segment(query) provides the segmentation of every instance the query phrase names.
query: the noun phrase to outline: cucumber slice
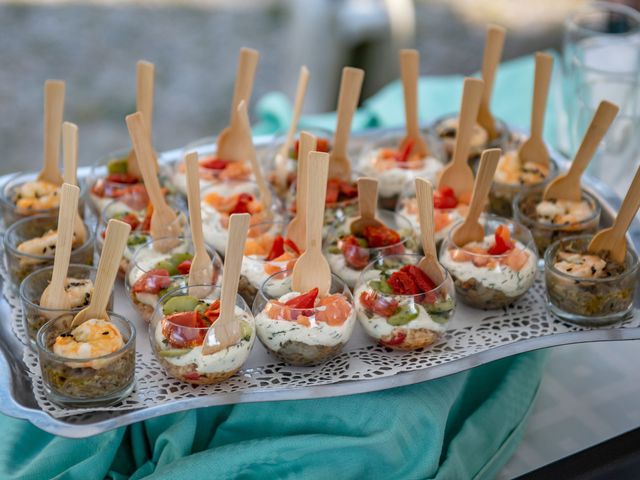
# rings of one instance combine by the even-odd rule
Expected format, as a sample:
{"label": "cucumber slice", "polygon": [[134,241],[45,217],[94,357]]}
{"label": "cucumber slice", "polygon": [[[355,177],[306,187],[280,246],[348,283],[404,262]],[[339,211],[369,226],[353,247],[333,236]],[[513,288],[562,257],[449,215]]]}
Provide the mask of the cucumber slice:
{"label": "cucumber slice", "polygon": [[184,296],[176,296],[169,299],[163,306],[163,311],[164,315],[170,315],[174,313],[181,312],[188,312],[193,311],[197,307],[200,302],[198,298],[191,296],[186,295]]}
{"label": "cucumber slice", "polygon": [[403,305],[398,310],[395,314],[388,318],[387,321],[390,325],[397,326],[405,325],[419,316],[418,312],[414,311],[411,306]]}
{"label": "cucumber slice", "polygon": [[445,300],[434,304],[426,305],[424,306],[429,314],[439,313],[443,313],[451,311],[454,307],[454,303],[452,297]]}
{"label": "cucumber slice", "polygon": [[192,350],[190,349],[169,349],[165,350],[159,350],[157,354],[161,357],[170,358],[182,356],[190,352]]}
{"label": "cucumber slice", "polygon": [[128,171],[127,158],[121,158],[119,159],[113,159],[109,161],[107,165],[107,169],[109,174],[126,174]]}
{"label": "cucumber slice", "polygon": [[177,265],[172,262],[165,260],[157,263],[154,268],[157,269],[164,269],[168,271],[170,276],[178,275],[179,273],[178,268],[177,270]]}
{"label": "cucumber slice", "polygon": [[251,339],[252,331],[253,331],[249,323],[243,320],[241,320],[240,325],[242,340],[248,341]]}
{"label": "cucumber slice", "polygon": [[191,253],[186,252],[184,253],[176,253],[172,254],[168,261],[169,262],[176,266],[183,262],[187,260],[192,260],[193,256]]}

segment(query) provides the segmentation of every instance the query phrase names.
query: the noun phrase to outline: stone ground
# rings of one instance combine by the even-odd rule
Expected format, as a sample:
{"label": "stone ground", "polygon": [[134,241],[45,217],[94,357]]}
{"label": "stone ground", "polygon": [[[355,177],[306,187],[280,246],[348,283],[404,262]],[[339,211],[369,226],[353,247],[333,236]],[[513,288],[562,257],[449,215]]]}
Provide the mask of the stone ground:
{"label": "stone ground", "polygon": [[[232,7],[227,3],[183,4],[176,0],[176,5],[122,4],[0,4],[0,66],[0,143],[4,151],[0,173],[38,168],[41,162],[42,86],[46,78],[59,78],[67,81],[65,118],[78,124],[80,129],[80,165],[87,165],[114,149],[129,145],[124,116],[134,110],[135,62],[141,58],[155,62],[157,75],[154,136],[157,150],[174,147],[216,132],[226,124],[238,50],[242,45],[257,48],[262,53],[254,89],[254,100],[271,90],[281,89],[292,95],[299,65],[304,61],[314,70],[335,81],[316,81],[309,93],[309,106],[315,111],[333,110],[340,65],[347,62],[369,69],[364,94],[370,95],[395,76],[397,57],[390,44],[384,21],[372,30],[343,36],[335,26],[327,42],[338,53],[328,62],[313,33],[318,10],[330,4],[332,16],[343,12],[342,24],[355,25],[352,17],[340,10],[345,4],[335,0],[305,0],[304,7],[285,1],[251,2],[251,8]],[[505,7],[495,11],[490,8],[503,4],[504,0],[482,1],[483,9],[469,9],[466,0],[434,1],[417,3],[417,44],[423,54],[423,73],[471,73],[480,67],[485,22],[494,21],[507,25],[510,30],[504,56],[509,58],[543,48],[561,46],[561,21],[567,10],[557,9],[554,15],[544,14],[540,25],[533,27]],[[307,15],[305,22],[296,29],[291,26],[300,15]],[[575,1],[564,0],[555,3],[574,5]],[[301,31],[308,41],[297,41]]]}

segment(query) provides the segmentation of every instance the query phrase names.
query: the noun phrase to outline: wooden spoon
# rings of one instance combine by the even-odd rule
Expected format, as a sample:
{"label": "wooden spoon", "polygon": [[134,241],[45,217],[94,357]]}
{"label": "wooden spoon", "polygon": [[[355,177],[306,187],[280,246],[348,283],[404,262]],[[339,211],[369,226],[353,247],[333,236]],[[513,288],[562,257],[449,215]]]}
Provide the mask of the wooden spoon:
{"label": "wooden spoon", "polygon": [[[68,122],[64,122],[62,127],[63,137],[63,179],[65,183],[72,185],[77,185],[77,164],[78,142],[78,128],[75,124]],[[77,210],[74,225],[74,231],[77,241],[82,244],[86,238],[86,229],[84,223]]]}
{"label": "wooden spoon", "polygon": [[300,139],[297,166],[297,177],[296,195],[295,199],[296,203],[296,213],[290,222],[287,228],[286,237],[295,242],[297,246],[302,247],[306,244],[306,220],[308,172],[308,157],[310,152],[315,150],[317,145],[317,138],[308,132],[303,131],[300,135]]}
{"label": "wooden spoon", "polygon": [[479,223],[478,219],[485,205],[495,172],[501,153],[501,149],[489,149],[482,152],[478,173],[474,183],[471,201],[468,212],[463,223],[453,233],[452,240],[458,246],[462,247],[471,242],[483,242],[485,235],[485,231],[483,226]]}
{"label": "wooden spoon", "polygon": [[43,167],[36,179],[58,185],[62,185],[63,181],[59,167],[59,160],[61,133],[63,118],[65,90],[65,82],[58,80],[46,80],[44,88],[44,138]]}
{"label": "wooden spoon", "polygon": [[[168,251],[176,245],[178,236],[182,233],[183,229],[174,210],[167,204],[163,194],[156,174],[152,148],[142,114],[139,112],[126,116],[126,121],[138,161],[145,187],[148,193],[153,209],[150,224],[150,233],[154,243],[154,248],[162,253]],[[174,237],[165,241],[156,241],[164,237]]]}
{"label": "wooden spoon", "polygon": [[265,208],[267,214],[271,213],[272,198],[271,191],[263,174],[260,166],[258,162],[255,148],[253,144],[253,140],[251,128],[247,110],[247,104],[243,99],[238,106],[238,112],[236,116],[238,123],[237,127],[238,137],[241,140],[244,153],[242,157],[249,160],[260,193],[261,201]]}
{"label": "wooden spoon", "polygon": [[518,159],[522,165],[530,162],[545,165],[549,165],[549,155],[548,150],[543,139],[543,133],[544,119],[547,103],[548,93],[553,64],[553,56],[544,53],[538,52],[536,58],[535,74],[530,136],[521,146],[518,153]]}
{"label": "wooden spoon", "polygon": [[498,134],[495,123],[496,123],[490,109],[490,103],[496,71],[501,59],[506,32],[504,28],[496,25],[489,25],[487,29],[487,35],[483,57],[482,70],[482,78],[485,84],[482,99],[478,113],[477,120],[480,125],[486,130],[491,140],[497,138]]}
{"label": "wooden spoon", "polygon": [[90,303],[88,306],[76,314],[71,323],[72,328],[77,326],[87,320],[95,318],[109,321],[109,317],[106,310],[114,285],[120,264],[131,228],[129,224],[115,219],[110,219],[107,225],[105,239],[98,266],[95,283]]}
{"label": "wooden spoon", "polygon": [[[188,286],[203,285],[207,285],[212,282],[213,274],[213,268],[210,257],[205,246],[201,216],[201,200],[200,195],[199,172],[198,154],[195,152],[190,152],[186,155],[187,179],[187,189],[188,205],[192,237],[194,246],[194,255],[191,262],[188,281]],[[203,286],[203,288],[193,288],[194,294],[200,298],[205,297],[211,290]]]}
{"label": "wooden spoon", "polygon": [[342,76],[337,108],[337,122],[333,145],[330,155],[329,174],[329,178],[336,178],[346,182],[350,181],[351,177],[351,164],[347,154],[347,146],[350,135],[352,119],[358,104],[359,99],[364,76],[364,70],[351,67],[344,67],[342,71]]}
{"label": "wooden spoon", "polygon": [[433,190],[430,182],[423,178],[416,178],[416,192],[418,205],[420,229],[421,241],[424,254],[423,258],[419,261],[418,265],[436,285],[440,285],[446,277],[445,272],[438,259],[435,241],[434,210]]}
{"label": "wooden spoon", "polygon": [[281,189],[286,189],[287,179],[287,165],[289,157],[289,150],[293,141],[293,138],[297,129],[299,119],[305,96],[309,78],[309,71],[306,66],[302,66],[300,70],[293,109],[291,123],[284,142],[277,154],[275,161],[277,173],[277,181]]}
{"label": "wooden spoon", "polygon": [[362,236],[365,228],[369,226],[384,226],[383,223],[375,218],[378,196],[378,180],[374,178],[364,177],[360,177],[357,181],[359,212],[359,216],[354,219],[350,226],[351,233],[355,235]]}
{"label": "wooden spoon", "polygon": [[222,130],[217,139],[217,157],[227,160],[235,159],[238,157],[237,146],[240,142],[235,138],[238,134],[233,127],[238,124],[233,121],[237,114],[237,110],[240,102],[244,100],[248,104],[251,96],[256,69],[259,57],[259,53],[255,50],[245,48],[241,48],[236,77],[230,117],[230,125]]}
{"label": "wooden spoon", "polygon": [[604,251],[608,253],[610,259],[617,263],[624,264],[627,248],[626,233],[640,206],[640,167],[636,172],[635,176],[619,210],[613,225],[598,232],[592,239],[588,247],[588,251],[597,254]]}
{"label": "wooden spoon", "polygon": [[292,274],[292,290],[298,292],[306,292],[317,287],[321,298],[329,292],[331,285],[331,273],[329,265],[322,253],[322,230],[324,219],[324,212],[329,164],[329,153],[311,152],[309,156],[307,195],[307,213],[306,226],[307,234],[305,251],[295,263]]}
{"label": "wooden spoon", "polygon": [[203,356],[212,354],[236,344],[240,339],[241,334],[239,322],[235,315],[236,299],[245,244],[251,216],[247,213],[243,214],[231,214],[229,221],[229,233],[225,253],[220,300],[220,315],[207,331],[202,347]]}
{"label": "wooden spoon", "polygon": [[581,176],[613,121],[619,110],[619,107],[607,101],[602,101],[599,106],[593,117],[580,146],[568,171],[564,174],[560,175],[550,182],[545,189],[543,196],[543,200],[555,200],[562,199],[574,201],[580,201],[582,197],[581,190]]}
{"label": "wooden spoon", "polygon": [[[146,130],[149,136],[149,141],[152,145],[152,128],[153,106],[155,68],[153,63],[141,60],[136,63],[136,107],[137,111],[142,113]],[[136,158],[135,149],[132,149],[129,154],[127,165],[127,169],[128,173],[137,178],[141,178],[141,172]],[[157,158],[155,152],[153,152],[153,157],[156,170],[157,170]]]}
{"label": "wooden spoon", "polygon": [[453,189],[457,197],[472,190],[474,183],[473,172],[468,164],[468,160],[472,131],[476,121],[484,84],[482,80],[468,77],[464,81],[462,100],[459,118],[459,122],[454,150],[451,162],[443,169],[439,179],[438,187],[440,188],[447,186]]}
{"label": "wooden spoon", "polygon": [[66,293],[65,288],[65,282],[69,265],[73,242],[73,228],[78,206],[79,190],[77,186],[64,183],[61,188],[61,199],[59,211],[57,229],[58,235],[55,252],[53,270],[50,283],[42,293],[40,300],[40,306],[50,309],[67,310],[71,308],[71,302]]}
{"label": "wooden spoon", "polygon": [[414,141],[411,152],[416,154],[421,158],[426,157],[429,153],[426,142],[420,132],[418,117],[418,85],[420,61],[420,56],[418,51],[413,49],[404,49],[400,51],[400,62],[401,78],[403,87],[406,124],[406,135],[400,145],[403,146],[409,141]]}

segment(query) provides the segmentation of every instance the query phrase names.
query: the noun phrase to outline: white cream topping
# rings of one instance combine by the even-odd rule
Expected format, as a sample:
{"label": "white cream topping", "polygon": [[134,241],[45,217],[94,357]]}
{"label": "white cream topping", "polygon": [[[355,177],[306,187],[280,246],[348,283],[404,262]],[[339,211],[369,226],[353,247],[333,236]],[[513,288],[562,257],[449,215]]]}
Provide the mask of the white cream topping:
{"label": "white cream topping", "polygon": [[350,288],[354,288],[357,281],[362,271],[353,269],[348,266],[342,253],[335,254],[324,252],[329,264],[332,272],[343,280]]}

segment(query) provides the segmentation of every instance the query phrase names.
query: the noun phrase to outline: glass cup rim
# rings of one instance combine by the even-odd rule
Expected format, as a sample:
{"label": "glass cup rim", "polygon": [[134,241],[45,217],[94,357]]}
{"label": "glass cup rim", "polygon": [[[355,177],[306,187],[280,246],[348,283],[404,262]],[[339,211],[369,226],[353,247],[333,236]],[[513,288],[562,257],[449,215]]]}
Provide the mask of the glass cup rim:
{"label": "glass cup rim", "polygon": [[44,355],[55,361],[62,362],[85,363],[109,359],[117,356],[128,350],[133,343],[135,351],[136,332],[136,328],[134,324],[123,316],[113,311],[107,311],[110,321],[113,316],[129,329],[130,334],[128,339],[121,348],[114,352],[91,358],[74,358],[66,357],[56,354],[43,344],[43,338],[48,329],[52,328],[55,322],[68,315],[72,315],[72,313],[63,314],[46,322],[38,331],[36,337],[36,345],[40,355]]}
{"label": "glass cup rim", "polygon": [[[165,321],[168,323],[181,329],[192,331],[207,331],[212,326],[200,327],[190,327],[177,324],[168,320],[166,315],[162,311],[162,307],[169,298],[177,296],[181,293],[188,292],[190,288],[198,288],[202,287],[211,288],[211,292],[218,291],[218,298],[221,294],[222,285],[189,285],[183,287],[177,288],[169,291],[159,298],[155,310],[161,318],[161,321]],[[236,292],[236,306],[238,306],[238,300],[240,300],[240,308],[246,313],[252,316],[251,309],[243,298]]]}
{"label": "glass cup rim", "polygon": [[[52,219],[57,223],[58,215],[44,214],[32,215],[24,218],[14,223],[5,231],[4,238],[4,243],[5,249],[15,256],[29,258],[41,261],[51,260],[55,256],[41,255],[37,255],[18,251],[16,246],[12,245],[9,241],[10,234],[19,227],[26,223],[40,219]],[[92,228],[83,220],[86,233],[85,243],[71,250],[71,255],[78,252],[83,251],[90,247],[92,247],[95,233],[93,228]]]}
{"label": "glass cup rim", "polygon": [[[0,186],[0,202],[12,210],[17,211],[17,206],[12,202],[7,194],[7,187],[14,181],[21,176],[32,177],[34,182],[37,178],[38,172],[15,172],[6,176],[6,177]],[[59,209],[57,207],[52,208],[33,210],[31,211],[34,212],[24,216],[48,215],[51,211]],[[79,202],[82,202],[87,189],[84,181],[77,181],[77,185],[80,190],[79,195]],[[26,180],[23,184],[30,180]]]}
{"label": "glass cup rim", "polygon": [[[195,248],[193,244],[193,238],[189,235],[181,235],[177,236],[166,236],[155,239],[149,237],[149,239],[137,247],[134,252],[130,262],[131,267],[138,269],[146,274],[153,269],[143,269],[138,264],[138,256],[142,249],[149,247],[155,242],[174,239],[178,239],[182,242],[187,242],[191,245],[191,249]],[[205,244],[205,247],[210,257],[212,265],[214,265],[221,263],[219,258],[216,252],[212,250],[209,246]],[[169,277],[171,278],[181,278],[189,275],[178,274]],[[193,252],[186,252],[189,253],[196,254]]]}
{"label": "glass cup rim", "polygon": [[[549,229],[562,229],[567,227],[567,225],[559,225],[534,219],[524,213],[519,207],[521,201],[525,199],[527,195],[535,195],[540,194],[544,191],[540,188],[533,188],[535,189],[522,190],[514,197],[512,205],[514,215],[517,214],[525,218],[535,226],[540,226]],[[570,225],[571,226],[584,226],[596,219],[601,215],[601,206],[596,197],[583,187],[581,188],[582,198],[586,197],[586,199],[594,207],[591,215],[585,219]]]}
{"label": "glass cup rim", "polygon": [[[400,297],[405,299],[409,299],[423,296],[430,293],[437,293],[447,287],[447,283],[451,283],[452,278],[447,268],[441,265],[445,273],[444,279],[432,289],[427,292],[423,292],[418,294],[399,294],[393,293],[389,294],[384,292],[376,291],[377,294],[387,297]],[[377,262],[400,257],[412,257],[417,261],[414,263],[404,265],[412,265],[416,266],[423,257],[422,255],[411,253],[407,253],[405,254],[395,254],[377,258],[372,261],[362,270],[358,283],[368,288],[369,281],[365,282],[363,281],[365,272],[375,270],[374,265]]]}
{"label": "glass cup rim", "polygon": [[[68,309],[47,308],[35,303],[28,298],[25,292],[27,286],[36,276],[41,275],[48,270],[52,272],[54,267],[50,265],[38,269],[28,274],[22,282],[19,289],[19,295],[22,301],[30,307],[46,312],[63,312],[80,311],[85,307],[79,307]],[[84,264],[78,264],[70,263],[68,268],[80,269],[90,271],[97,273],[97,267]]]}
{"label": "glass cup rim", "polygon": [[[379,216],[383,214],[392,216],[394,220],[400,219],[407,224],[404,228],[409,229],[409,234],[404,236],[401,235],[401,239],[399,242],[381,247],[357,247],[362,250],[369,252],[384,252],[385,250],[404,245],[416,237],[416,231],[409,219],[396,211],[384,209],[377,209],[377,215]],[[339,242],[343,237],[336,236],[336,240]],[[393,229],[399,233],[403,228]],[[343,236],[351,235],[350,232]]]}
{"label": "glass cup rim", "polygon": [[[631,35],[640,32],[640,12],[627,5],[610,2],[591,2],[581,7],[567,16],[565,20],[565,28],[586,34],[593,34],[608,35],[620,37]],[[602,32],[585,27],[578,23],[579,19],[585,15],[596,12],[611,13],[616,13],[633,20],[636,24],[636,28],[631,31],[618,33],[612,32],[608,33]]]}
{"label": "glass cup rim", "polygon": [[625,262],[630,258],[631,264],[626,270],[617,276],[598,278],[581,278],[570,275],[555,268],[552,257],[555,254],[562,243],[574,240],[590,240],[595,235],[591,234],[580,234],[565,237],[557,240],[550,245],[545,251],[544,258],[545,269],[547,269],[555,275],[559,277],[581,283],[585,282],[602,284],[614,281],[619,281],[631,275],[635,275],[640,267],[640,260],[636,251],[632,244],[627,241],[627,250]]}
{"label": "glass cup rim", "polygon": [[[277,299],[268,297],[263,290],[268,283],[273,281],[278,276],[282,276],[286,278],[292,277],[293,270],[289,269],[274,273],[265,280],[259,288],[254,300],[254,306],[259,297],[265,304],[273,300],[279,300]],[[338,276],[332,272],[331,275],[331,283],[334,283],[342,290],[335,293],[344,295],[351,306],[354,307],[353,295],[347,284]],[[293,312],[313,312],[312,315],[319,311],[319,307],[312,307],[310,308],[288,308]],[[343,293],[347,291],[349,295],[348,297]],[[285,295],[293,292],[289,291]],[[329,293],[326,295],[335,295],[330,293]]]}
{"label": "glass cup rim", "polygon": [[[480,217],[485,219],[485,223],[492,220],[510,227],[510,231],[518,229],[529,237],[526,242],[524,242],[516,238],[515,240],[523,244],[525,248],[531,250],[537,258],[537,252],[531,231],[527,227],[517,220],[504,217],[489,213],[483,212]],[[453,240],[453,236],[458,226],[462,225],[465,220],[460,220],[453,225],[447,236],[448,246],[458,249],[464,249],[464,246],[460,246]],[[510,253],[510,251],[502,254],[485,254],[466,251],[464,252],[471,256],[478,258],[506,258]],[[485,237],[487,234],[485,230]]]}

